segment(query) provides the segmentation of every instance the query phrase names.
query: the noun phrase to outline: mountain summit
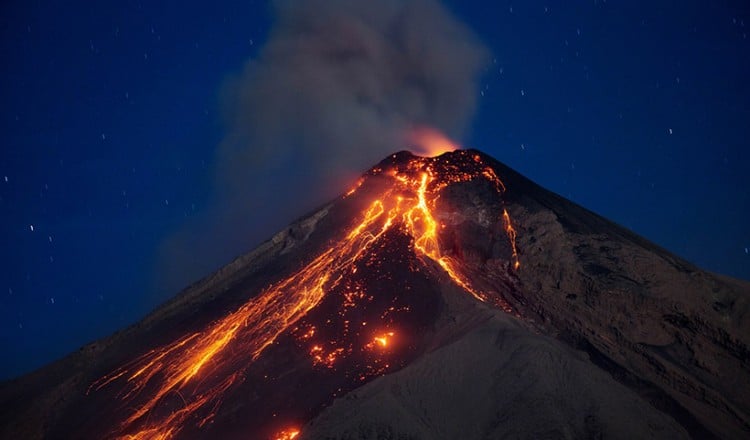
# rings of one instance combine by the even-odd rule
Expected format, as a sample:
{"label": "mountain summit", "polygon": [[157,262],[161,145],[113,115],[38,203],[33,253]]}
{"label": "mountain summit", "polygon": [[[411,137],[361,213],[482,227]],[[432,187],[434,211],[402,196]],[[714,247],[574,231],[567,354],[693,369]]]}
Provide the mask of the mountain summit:
{"label": "mountain summit", "polygon": [[336,439],[635,438],[750,437],[750,319],[749,315],[750,283],[703,271],[627,230],[544,189],[478,150],[458,150],[427,159],[404,152],[393,154],[364,174],[352,190],[276,234],[272,239],[176,296],[138,323],[31,374],[2,385],[0,399],[2,438],[169,438]]}

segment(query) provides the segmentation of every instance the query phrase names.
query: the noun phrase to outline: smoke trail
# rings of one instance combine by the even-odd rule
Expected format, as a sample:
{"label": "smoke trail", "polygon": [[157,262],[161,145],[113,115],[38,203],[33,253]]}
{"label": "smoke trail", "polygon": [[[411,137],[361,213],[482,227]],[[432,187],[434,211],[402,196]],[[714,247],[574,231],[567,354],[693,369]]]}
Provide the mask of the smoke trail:
{"label": "smoke trail", "polygon": [[[406,136],[410,127],[427,125],[438,129],[459,140],[475,111],[478,77],[488,54],[468,29],[435,0],[279,0],[273,3],[275,24],[257,59],[249,61],[241,74],[229,81],[223,92],[226,104],[227,135],[218,152],[217,213],[193,231],[185,231],[170,240],[166,248],[172,271],[181,275],[167,283],[173,288],[246,250],[292,219],[345,189],[346,181],[390,153],[407,147]],[[191,264],[178,256],[199,255]],[[196,229],[202,229],[201,243]]]}

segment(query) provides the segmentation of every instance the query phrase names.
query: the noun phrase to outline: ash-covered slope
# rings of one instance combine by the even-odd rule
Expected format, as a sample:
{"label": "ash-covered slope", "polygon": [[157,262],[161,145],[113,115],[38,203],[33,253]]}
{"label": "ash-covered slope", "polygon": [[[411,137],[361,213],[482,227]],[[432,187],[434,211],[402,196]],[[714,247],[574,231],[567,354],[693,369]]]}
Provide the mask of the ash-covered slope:
{"label": "ash-covered slope", "polygon": [[584,353],[578,352],[551,338],[533,333],[507,314],[454,307],[457,317],[469,312],[487,314],[486,318],[463,337],[422,357],[398,372],[379,378],[339,399],[302,430],[302,438],[317,439],[327,438],[350,439],[406,438],[435,439],[564,438],[690,438],[686,430],[670,417],[651,408],[635,393],[592,364]]}
{"label": "ash-covered slope", "polygon": [[254,251],[193,286],[137,324],[34,373],[5,384],[0,391],[0,435],[4,438],[279,438],[347,438],[652,437],[745,437],[750,435],[748,283],[705,273],[632,233],[545,190],[480,152],[467,149],[428,159],[399,152],[369,170],[352,191],[285,229]]}

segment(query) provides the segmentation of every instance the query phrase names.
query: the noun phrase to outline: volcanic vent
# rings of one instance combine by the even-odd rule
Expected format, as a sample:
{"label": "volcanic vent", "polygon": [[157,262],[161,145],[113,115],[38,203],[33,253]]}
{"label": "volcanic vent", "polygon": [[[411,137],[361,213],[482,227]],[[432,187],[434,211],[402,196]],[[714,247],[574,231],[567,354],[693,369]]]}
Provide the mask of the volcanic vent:
{"label": "volcanic vent", "polygon": [[[284,230],[251,253],[190,288],[134,326],[3,388],[0,400],[4,414],[15,414],[3,433],[27,437],[92,438],[299,438],[483,438],[507,435],[599,436],[625,432],[639,436],[737,434],[747,430],[747,385],[735,381],[747,368],[747,284],[707,275],[627,231],[544,190],[476,150],[462,150],[430,158],[400,152],[389,157],[363,175],[351,191]],[[726,306],[704,310],[707,296]]]}

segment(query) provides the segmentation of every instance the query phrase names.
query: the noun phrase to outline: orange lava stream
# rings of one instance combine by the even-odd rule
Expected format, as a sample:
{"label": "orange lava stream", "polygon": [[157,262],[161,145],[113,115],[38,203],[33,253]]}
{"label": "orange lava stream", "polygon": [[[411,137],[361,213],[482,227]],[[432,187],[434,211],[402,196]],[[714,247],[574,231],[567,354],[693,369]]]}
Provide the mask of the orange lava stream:
{"label": "orange lava stream", "polygon": [[516,239],[517,233],[515,229],[512,225],[511,219],[506,209],[503,209],[503,219],[505,226],[505,230],[509,238],[511,244],[512,250],[512,257],[514,261],[514,269],[518,270],[520,267],[520,261],[518,256],[518,252],[516,243]]}
{"label": "orange lava stream", "polygon": [[[484,167],[478,172],[435,175],[429,158],[413,158],[405,171],[391,170],[380,175],[394,182],[369,204],[359,220],[341,240],[332,243],[326,250],[290,276],[269,287],[228,315],[210,324],[203,330],[187,335],[172,343],[150,351],[94,383],[90,390],[98,390],[115,382],[125,380],[126,386],[119,396],[135,408],[114,432],[122,438],[133,439],[172,439],[192,417],[198,427],[210,422],[216,414],[223,395],[229,388],[243,380],[242,369],[254,360],[285,331],[318,304],[327,292],[335,288],[346,274],[356,270],[354,263],[385,233],[395,227],[410,234],[417,254],[437,263],[453,282],[481,301],[487,301],[486,295],[472,288],[469,281],[461,275],[458,265],[451,257],[442,254],[438,240],[440,225],[434,214],[436,201],[441,190],[452,183],[480,179],[491,181],[500,194],[506,189],[491,167]],[[512,247],[514,269],[520,266],[515,241],[516,234],[507,211],[503,209],[502,220]],[[340,353],[325,354],[316,346],[309,352],[314,361],[331,365]],[[389,332],[375,337],[373,343],[385,348],[395,333]],[[157,409],[174,401],[176,395],[183,401],[179,409],[171,411]],[[279,439],[293,439],[300,433],[297,429],[279,434]],[[345,196],[350,197],[362,184],[361,180],[355,189]],[[474,160],[480,162],[480,157],[475,155]]]}

